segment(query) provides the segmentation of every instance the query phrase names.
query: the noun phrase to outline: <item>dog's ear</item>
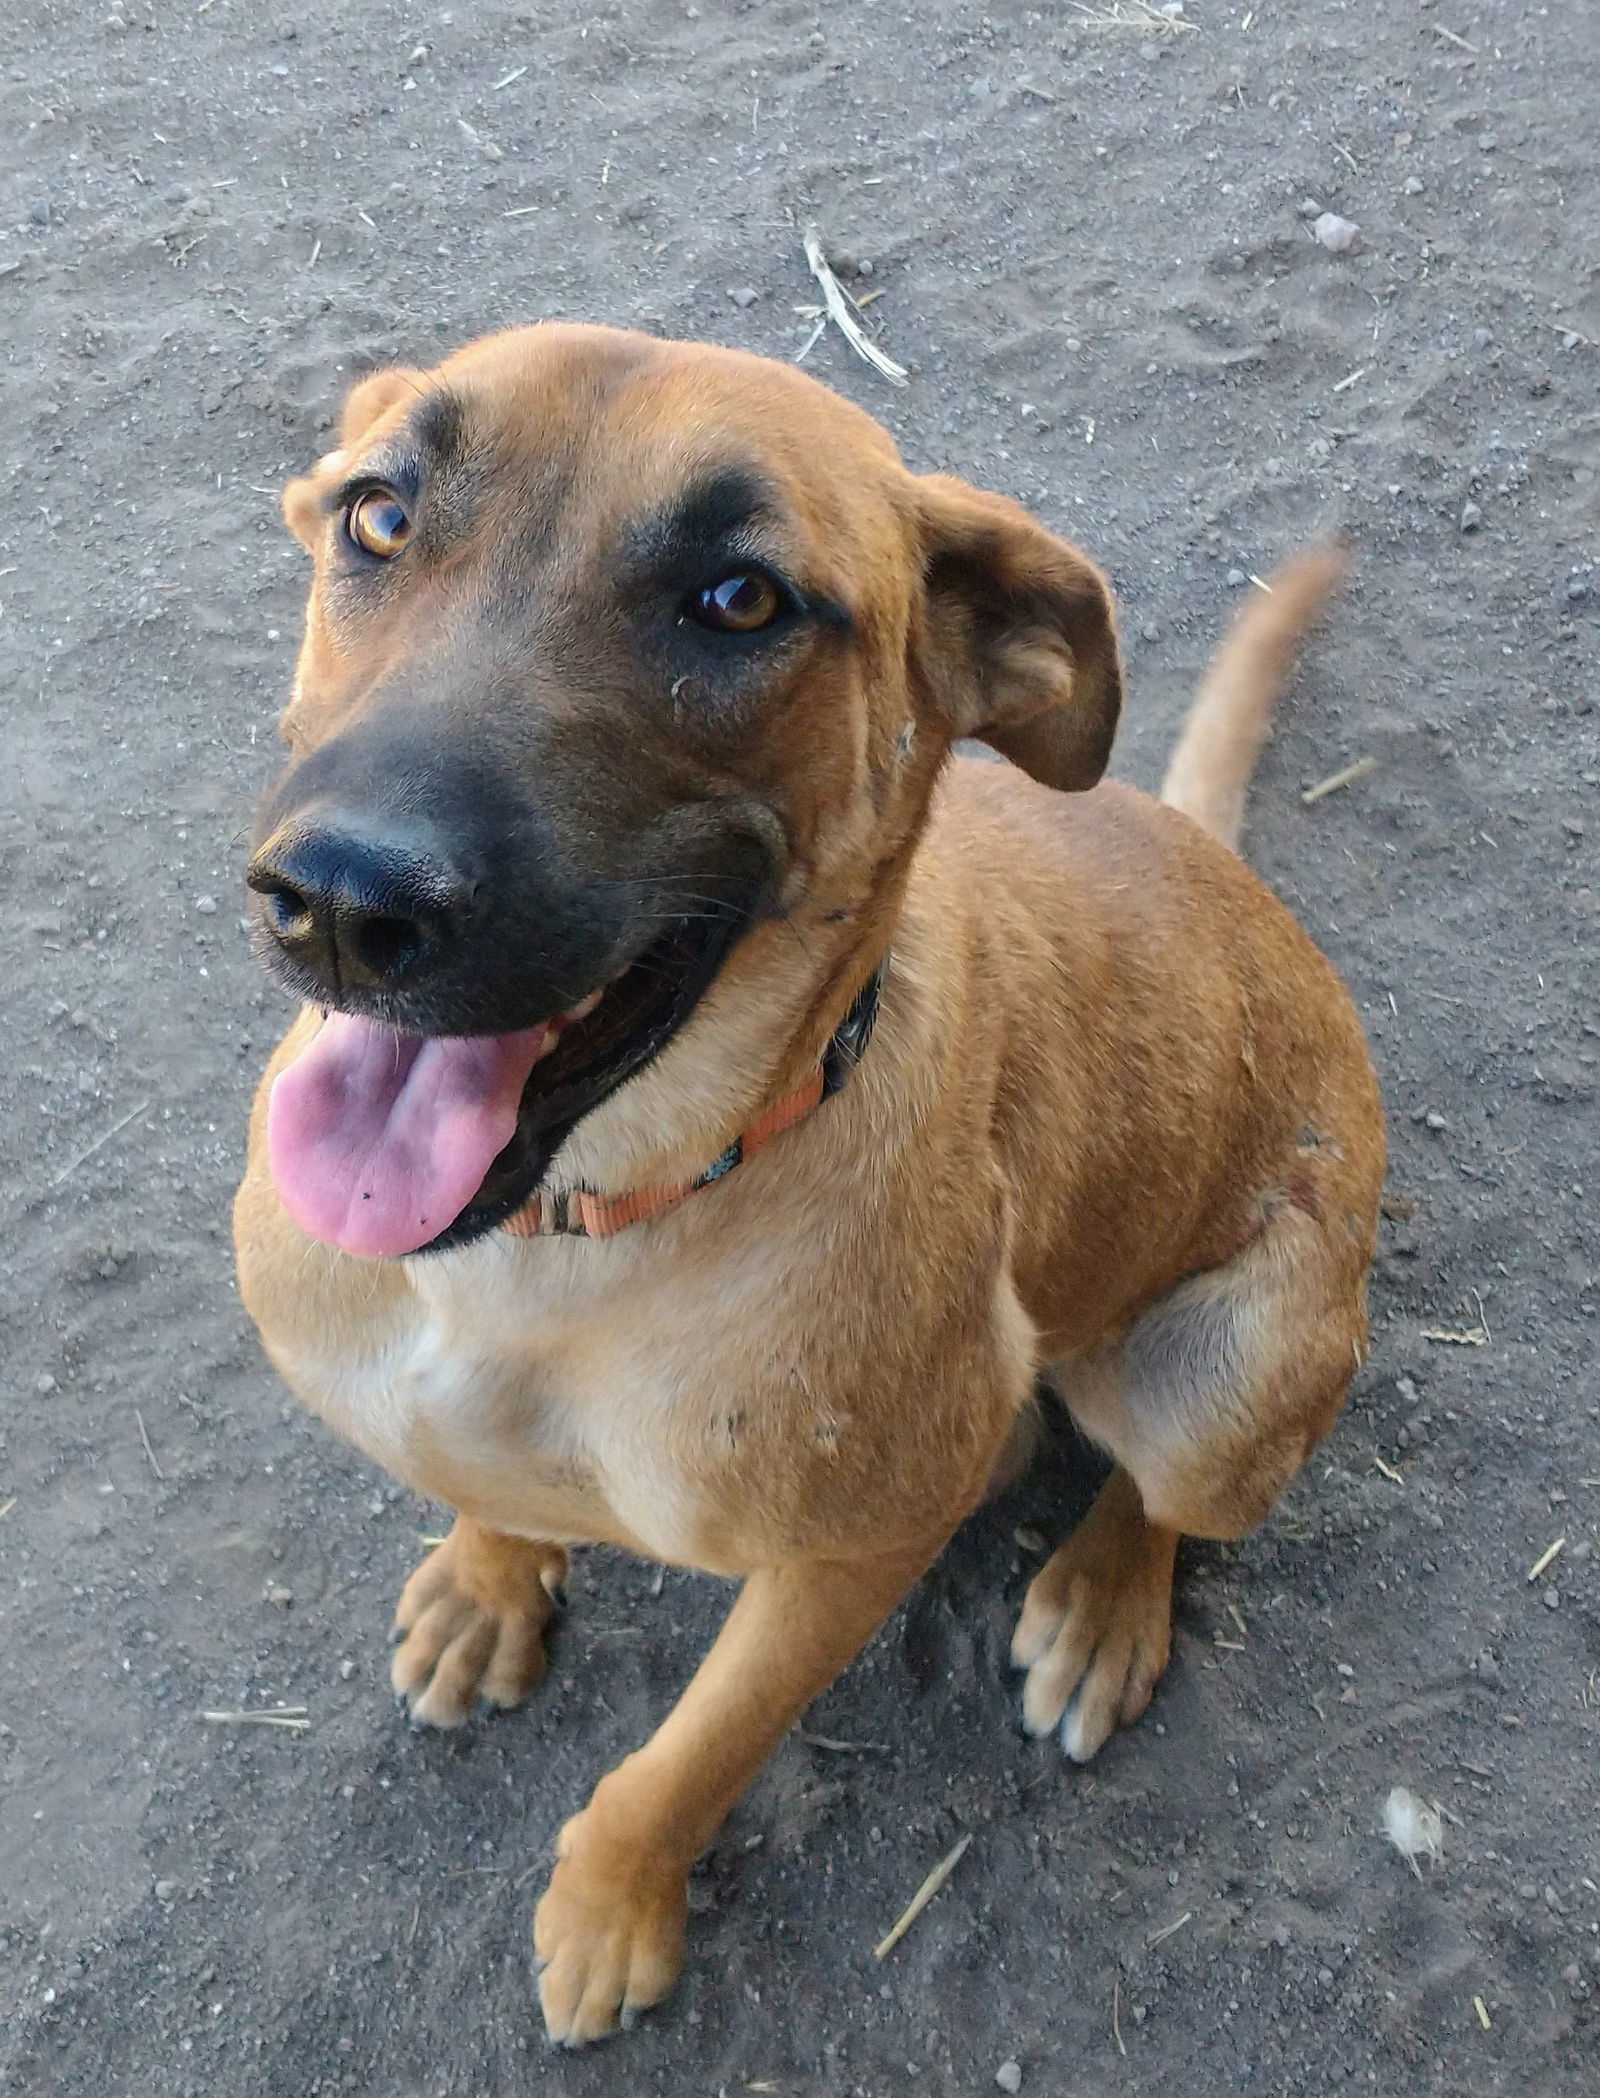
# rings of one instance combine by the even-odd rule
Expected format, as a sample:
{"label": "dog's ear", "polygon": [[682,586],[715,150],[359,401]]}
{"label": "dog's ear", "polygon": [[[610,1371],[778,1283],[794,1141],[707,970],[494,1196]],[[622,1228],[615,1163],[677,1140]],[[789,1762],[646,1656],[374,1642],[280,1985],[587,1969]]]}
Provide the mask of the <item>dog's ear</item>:
{"label": "dog's ear", "polygon": [[1082,553],[1044,529],[1020,505],[947,476],[931,476],[917,480],[923,547],[923,607],[916,644],[924,684],[954,736],[980,738],[1045,785],[1060,789],[1091,788],[1104,773],[1120,712],[1122,677],[1111,596],[1103,575]]}
{"label": "dog's ear", "polygon": [[340,418],[339,443],[341,450],[355,445],[389,409],[404,398],[421,398],[427,390],[427,378],[422,371],[402,366],[391,366],[374,371],[355,385],[346,397]]}
{"label": "dog's ear", "polygon": [[284,518],[291,532],[309,551],[313,551],[323,523],[318,484],[343,470],[346,455],[396,403],[407,396],[420,396],[427,386],[424,373],[407,367],[397,366],[379,369],[357,383],[347,395],[340,416],[338,446],[318,460],[310,475],[287,483],[282,501]]}

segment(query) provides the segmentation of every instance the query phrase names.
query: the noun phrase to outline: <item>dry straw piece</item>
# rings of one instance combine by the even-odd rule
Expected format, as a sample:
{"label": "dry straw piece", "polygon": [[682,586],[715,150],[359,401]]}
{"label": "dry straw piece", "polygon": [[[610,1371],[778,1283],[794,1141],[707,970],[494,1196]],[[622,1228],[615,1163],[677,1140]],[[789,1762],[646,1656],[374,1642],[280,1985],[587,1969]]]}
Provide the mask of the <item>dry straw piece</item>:
{"label": "dry straw piece", "polygon": [[1301,793],[1302,804],[1312,805],[1332,794],[1348,787],[1367,777],[1377,769],[1377,761],[1370,757],[1363,757],[1333,773]]}
{"label": "dry straw piece", "polygon": [[199,1715],[205,1723],[220,1725],[256,1725],[297,1732],[306,1730],[310,1724],[307,1707],[285,1707],[266,1710],[206,1710]]}
{"label": "dry straw piece", "polygon": [[926,1877],[899,1918],[875,1948],[874,1957],[881,1961],[892,1951],[949,1878],[972,1841],[970,1831]]}
{"label": "dry straw piece", "polygon": [[1198,26],[1184,19],[1182,4],[1159,5],[1153,0],[1110,0],[1108,5],[1095,7],[1079,4],[1074,9],[1084,26],[1102,32],[1132,32],[1150,37],[1176,36],[1193,30]]}
{"label": "dry straw piece", "polygon": [[888,356],[865,334],[852,310],[852,303],[827,259],[818,228],[810,225],[802,236],[807,262],[822,291],[828,315],[858,354],[895,385],[906,386],[909,376],[904,367]]}

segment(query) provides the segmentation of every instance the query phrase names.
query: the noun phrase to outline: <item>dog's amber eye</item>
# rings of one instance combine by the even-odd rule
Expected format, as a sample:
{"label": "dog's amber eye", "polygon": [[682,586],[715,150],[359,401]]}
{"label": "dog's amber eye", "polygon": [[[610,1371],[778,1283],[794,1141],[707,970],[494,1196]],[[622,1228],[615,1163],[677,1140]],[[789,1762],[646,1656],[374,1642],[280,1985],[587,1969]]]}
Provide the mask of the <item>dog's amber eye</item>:
{"label": "dog's amber eye", "polygon": [[774,623],[784,609],[784,600],[775,582],[757,570],[734,573],[699,591],[692,602],[693,615],[701,625],[717,630],[739,634],[755,632]]}
{"label": "dog's amber eye", "polygon": [[345,515],[345,529],[352,542],[363,551],[379,559],[391,559],[401,551],[411,535],[411,521],[401,503],[388,490],[376,489],[362,494],[350,506]]}

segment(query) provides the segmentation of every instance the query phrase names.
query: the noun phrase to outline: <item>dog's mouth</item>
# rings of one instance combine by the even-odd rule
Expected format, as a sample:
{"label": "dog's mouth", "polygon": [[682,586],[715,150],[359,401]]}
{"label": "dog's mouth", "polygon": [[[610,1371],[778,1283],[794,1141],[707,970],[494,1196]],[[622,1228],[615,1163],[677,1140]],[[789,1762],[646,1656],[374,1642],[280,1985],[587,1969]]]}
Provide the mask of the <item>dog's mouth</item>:
{"label": "dog's mouth", "polygon": [[677,922],[615,979],[536,1026],[497,1036],[439,1036],[404,1033],[353,1012],[330,1011],[307,1048],[275,1081],[269,1105],[268,1152],[275,1183],[289,1215],[312,1237],[358,1258],[390,1258],[462,1245],[503,1223],[527,1202],[566,1136],[586,1114],[656,1057],[689,1018],[744,924],[742,914],[731,911]]}

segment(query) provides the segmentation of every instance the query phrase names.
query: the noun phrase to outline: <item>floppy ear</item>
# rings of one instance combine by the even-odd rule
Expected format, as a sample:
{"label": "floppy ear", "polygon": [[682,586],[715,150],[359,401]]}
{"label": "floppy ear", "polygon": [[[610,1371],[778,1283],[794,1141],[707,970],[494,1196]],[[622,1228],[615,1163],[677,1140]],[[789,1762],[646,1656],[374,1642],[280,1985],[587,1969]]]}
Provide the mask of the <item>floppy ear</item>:
{"label": "floppy ear", "polygon": [[1122,678],[1111,595],[1101,572],[1080,552],[1044,529],[1018,504],[942,475],[917,480],[924,549],[924,606],[917,646],[923,682],[954,736],[982,739],[1042,783],[1058,789],[1086,789],[1101,779],[1109,756],[1121,706]]}
{"label": "floppy ear", "polygon": [[341,448],[348,448],[359,441],[387,411],[404,398],[420,398],[427,389],[427,377],[421,370],[400,366],[391,366],[374,371],[355,385],[346,397],[339,424],[339,443]]}
{"label": "floppy ear", "polygon": [[340,416],[338,447],[318,459],[309,476],[287,482],[282,499],[283,514],[290,531],[310,551],[314,550],[322,521],[317,486],[319,476],[325,480],[343,469],[346,454],[400,399],[422,395],[426,387],[426,374],[411,368],[396,366],[377,370],[358,382],[347,395]]}

